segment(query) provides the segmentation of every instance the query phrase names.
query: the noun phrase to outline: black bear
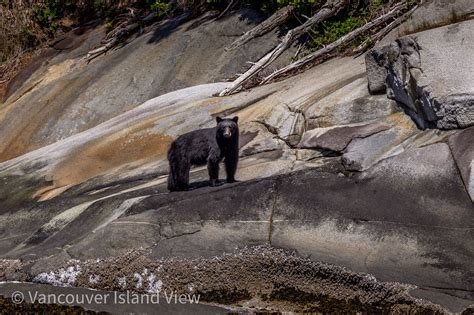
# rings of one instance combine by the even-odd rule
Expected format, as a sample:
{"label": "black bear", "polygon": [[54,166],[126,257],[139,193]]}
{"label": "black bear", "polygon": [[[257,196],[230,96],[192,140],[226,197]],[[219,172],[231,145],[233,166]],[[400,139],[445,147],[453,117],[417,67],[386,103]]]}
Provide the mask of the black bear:
{"label": "black bear", "polygon": [[220,185],[219,180],[219,163],[224,159],[228,183],[236,182],[234,178],[238,162],[239,139],[238,118],[237,116],[230,119],[224,119],[220,117],[216,117],[217,127],[196,130],[179,136],[171,145],[167,156],[169,161],[170,171],[168,178],[168,189],[172,191],[189,190],[189,172],[192,165],[207,165],[211,186],[215,186]]}

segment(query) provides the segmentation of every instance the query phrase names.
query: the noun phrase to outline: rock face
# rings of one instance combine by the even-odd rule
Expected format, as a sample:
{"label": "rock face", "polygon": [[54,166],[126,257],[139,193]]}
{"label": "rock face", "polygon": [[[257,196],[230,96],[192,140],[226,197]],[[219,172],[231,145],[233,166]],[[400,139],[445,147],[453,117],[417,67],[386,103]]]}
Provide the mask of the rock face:
{"label": "rock face", "polygon": [[474,13],[474,2],[470,0],[453,0],[449,1],[443,0],[425,0],[420,3],[418,8],[405,23],[402,24],[397,31],[402,34],[414,33],[427,28],[433,28],[437,26],[449,24],[456,22]]}
{"label": "rock face", "polygon": [[338,127],[318,128],[310,130],[304,133],[298,147],[307,148],[325,149],[333,151],[343,151],[352,140],[356,138],[364,138],[390,128],[390,126],[382,123],[376,123],[370,124],[357,124],[351,125],[351,124]]}
{"label": "rock face", "polygon": [[421,128],[434,127],[442,129],[450,129],[463,128],[474,125],[474,88],[471,83],[474,79],[474,64],[472,60],[474,48],[474,40],[470,40],[474,33],[474,21],[467,21],[418,33],[415,35],[401,38],[386,46],[376,48],[366,55],[367,70],[369,85],[369,90],[373,93],[387,92],[388,97],[397,101],[417,123]]}
{"label": "rock face", "polygon": [[109,188],[109,190],[77,194],[71,191],[68,198],[57,198],[40,203],[31,204],[1,215],[2,235],[1,250],[3,258],[21,258],[33,275],[48,271],[72,258],[80,260],[122,256],[134,248],[146,248],[150,260],[172,257],[187,258],[212,257],[245,245],[269,244],[288,249],[315,260],[341,265],[354,270],[373,274],[382,281],[398,281],[417,285],[434,295],[434,302],[454,295],[456,311],[466,306],[472,298],[473,289],[471,263],[474,246],[472,239],[472,203],[466,192],[447,144],[439,143],[408,151],[384,160],[368,170],[352,176],[343,176],[337,166],[302,171],[212,188],[206,187],[189,192],[167,193],[164,181],[140,181]]}
{"label": "rock face", "polygon": [[[0,199],[11,204],[23,198],[41,200],[50,199],[79,184],[94,189],[142,177],[167,175],[166,151],[170,142],[179,135],[197,128],[215,126],[214,115],[238,115],[242,137],[242,159],[237,176],[242,180],[289,172],[307,163],[297,160],[294,143],[298,143],[305,125],[305,116],[313,114],[316,98],[332,93],[335,87],[344,87],[365,73],[363,59],[344,58],[334,60],[294,78],[227,97],[221,98],[212,96],[227,85],[224,83],[215,83],[191,87],[162,95],[88,130],[0,164],[0,177],[2,181]],[[325,124],[339,124],[340,120],[348,120],[340,116],[337,120],[328,117]],[[340,107],[352,106],[352,101],[345,101]],[[355,109],[349,118],[363,110]],[[25,188],[12,191],[13,186]],[[388,112],[381,110],[380,117]],[[333,138],[333,142],[338,143],[340,139]]]}
{"label": "rock face", "polygon": [[462,177],[467,191],[469,192],[472,201],[474,202],[474,145],[473,147],[474,139],[474,126],[467,129],[459,132],[450,137],[449,141],[449,145]]}
{"label": "rock face", "polygon": [[[148,100],[169,92],[200,84],[222,81],[244,71],[248,67],[247,60],[256,61],[263,52],[272,48],[278,40],[277,33],[270,33],[235,50],[225,52],[224,47],[262,20],[264,16],[251,10],[242,10],[208,25],[192,21],[183,24],[182,19],[170,20],[128,43],[124,49],[113,50],[89,63],[81,59],[100,42],[105,35],[105,27],[98,27],[81,36],[81,44],[74,46],[59,53],[55,51],[27,80],[13,86],[8,98],[0,108],[0,133],[2,137],[0,144],[0,161],[4,161],[84,131],[138,106]],[[286,61],[289,56],[285,54],[282,58]]]}

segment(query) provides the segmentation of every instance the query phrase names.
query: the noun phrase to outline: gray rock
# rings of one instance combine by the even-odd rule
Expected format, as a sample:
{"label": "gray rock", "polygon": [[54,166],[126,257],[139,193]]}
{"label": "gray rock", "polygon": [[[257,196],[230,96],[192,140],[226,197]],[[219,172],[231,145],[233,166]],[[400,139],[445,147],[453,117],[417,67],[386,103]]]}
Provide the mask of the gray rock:
{"label": "gray rock", "polygon": [[386,62],[384,52],[388,49],[386,48],[382,49],[374,49],[368,52],[365,56],[366,65],[368,81],[368,88],[370,93],[373,94],[386,93],[386,86],[387,70],[384,66]]}
{"label": "gray rock", "polygon": [[380,161],[393,155],[399,154],[404,151],[402,144],[406,139],[420,132],[409,118],[401,112],[391,117],[392,128],[387,130],[383,130],[375,134],[353,139],[348,145],[342,157],[342,162],[346,170],[355,171],[360,171],[365,170]]}
{"label": "gray rock", "polygon": [[285,104],[278,104],[267,114],[269,115],[263,117],[258,121],[262,124],[266,126],[268,130],[282,140],[286,142],[291,146],[296,145],[299,141],[302,133],[303,133],[305,121],[302,113],[293,110]]}
{"label": "gray rock", "polygon": [[[66,255],[80,259],[122,255],[131,249],[143,247],[151,250],[150,257],[209,257],[233,251],[235,247],[267,243],[294,250],[314,260],[334,263],[358,271],[370,272],[383,281],[399,281],[426,287],[437,287],[463,301],[471,299],[473,289],[471,263],[474,245],[472,241],[472,203],[460,178],[448,146],[443,143],[407,151],[382,161],[367,171],[347,178],[336,169],[312,169],[217,187],[205,187],[188,192],[167,193],[164,179],[149,182],[124,183],[118,190],[114,188],[96,194],[62,197],[11,209],[1,215],[1,258],[21,258],[26,263],[34,263],[30,270],[42,270],[46,267],[63,264]],[[68,218],[69,223],[54,231],[46,229],[50,222],[57,222],[58,217]],[[93,202],[80,212],[72,213],[72,209],[85,202]]]}
{"label": "gray rock", "polygon": [[298,145],[301,148],[308,148],[325,149],[338,152],[344,150],[351,141],[356,138],[363,138],[390,128],[390,125],[382,122],[373,122],[375,123],[359,124],[355,124],[332,127],[324,128],[318,128],[307,131],[303,134],[302,138]]}
{"label": "gray rock", "polygon": [[[242,246],[267,243],[293,250],[313,260],[335,263],[357,271],[370,272],[382,281],[399,281],[417,285],[430,294],[423,297],[444,305],[453,305],[455,311],[470,303],[473,287],[470,267],[472,255],[472,204],[463,187],[448,148],[445,144],[438,144],[404,153],[384,161],[369,171],[351,178],[341,176],[329,171],[311,170],[270,178],[179,193],[165,193],[165,187],[147,187],[133,193],[109,194],[110,198],[92,207],[52,238],[41,240],[29,248],[27,256],[14,250],[7,254],[2,248],[3,256],[21,256],[25,262],[33,260],[32,271],[64,266],[64,249],[73,257],[80,259],[122,255],[132,248],[149,247],[152,259],[174,256],[183,257],[213,257]],[[150,196],[135,203],[121,216],[98,230],[112,213],[128,200],[134,200],[138,196]],[[33,231],[32,223],[11,221],[3,228],[14,230],[18,238]],[[64,207],[69,197],[33,205],[37,212]],[[8,219],[19,218],[25,211],[12,211]],[[40,224],[46,220],[40,217],[35,220]],[[32,220],[30,216],[24,216],[22,221]],[[36,212],[28,208],[28,213]]]}
{"label": "gray rock", "polygon": [[430,129],[426,129],[405,140],[401,145],[404,149],[417,148],[441,142],[446,142],[449,137],[458,131],[454,130],[448,130]]}
{"label": "gray rock", "polygon": [[457,165],[460,172],[466,188],[470,196],[472,201],[474,202],[474,127],[471,127],[462,131],[458,132],[449,138],[449,145]]}
{"label": "gray rock", "polygon": [[474,13],[474,2],[471,0],[453,0],[449,1],[443,0],[424,0],[415,11],[396,31],[402,34],[408,34],[435,27],[440,25],[444,25],[457,22],[458,21],[464,19],[470,14]]}
{"label": "gray rock", "polygon": [[[445,273],[439,269],[442,265],[451,264],[467,269],[469,257],[473,255],[472,228],[472,205],[457,174],[456,167],[446,144],[436,144],[424,148],[408,151],[379,163],[370,170],[350,179],[329,174],[318,174],[307,172],[281,181],[282,194],[277,198],[273,220],[272,244],[286,248],[297,249],[300,254],[316,259],[374,273],[378,278],[386,280],[391,279],[426,286],[449,288],[458,295],[463,296],[462,291],[456,291],[453,284],[462,282],[461,288],[472,288],[473,284],[466,276],[457,277],[449,271]],[[454,247],[446,248],[450,242],[457,242],[459,251],[453,253]],[[307,187],[311,187],[311,193],[304,194]]]}
{"label": "gray rock", "polygon": [[384,95],[370,95],[367,89],[367,75],[363,76],[329,94],[310,106],[305,112],[307,129],[326,127],[356,123],[361,123],[387,116],[401,110],[394,101],[389,99]]}
{"label": "gray rock", "polygon": [[474,124],[474,88],[471,83],[474,79],[474,64],[471,57],[474,47],[474,40],[470,40],[474,31],[474,20],[460,23],[434,29],[399,39],[394,43],[383,47],[379,47],[367,54],[366,63],[370,92],[383,92],[384,75],[388,97],[397,101],[417,123],[421,128],[434,127],[442,129],[449,129],[464,128]]}

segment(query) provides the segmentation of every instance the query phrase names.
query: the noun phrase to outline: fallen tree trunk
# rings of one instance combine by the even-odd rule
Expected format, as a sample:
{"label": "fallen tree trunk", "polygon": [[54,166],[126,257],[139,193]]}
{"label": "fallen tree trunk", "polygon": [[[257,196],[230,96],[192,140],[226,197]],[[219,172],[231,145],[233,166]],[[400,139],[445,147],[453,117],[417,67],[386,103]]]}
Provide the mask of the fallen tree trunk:
{"label": "fallen tree trunk", "polygon": [[242,84],[249,80],[253,76],[259,72],[271,63],[283,53],[294,41],[307,32],[314,26],[335,15],[348,3],[348,0],[329,0],[319,11],[303,24],[289,31],[279,45],[253,65],[252,67],[232,83],[232,85],[222,91],[218,96],[223,96],[228,95],[241,88]]}
{"label": "fallen tree trunk", "polygon": [[346,44],[370,29],[383,23],[394,17],[400,13],[402,5],[397,5],[387,13],[357,29],[343,36],[337,40],[321,49],[318,50],[289,65],[278,70],[263,79],[260,85],[268,83],[275,79],[275,78],[284,74],[298,69],[318,59],[326,54],[331,52],[340,46]]}
{"label": "fallen tree trunk", "polygon": [[280,9],[267,19],[250,30],[244,34],[224,49],[228,51],[235,49],[243,45],[254,38],[261,36],[271,31],[280,25],[284,23],[290,18],[293,11],[293,6],[289,5]]}

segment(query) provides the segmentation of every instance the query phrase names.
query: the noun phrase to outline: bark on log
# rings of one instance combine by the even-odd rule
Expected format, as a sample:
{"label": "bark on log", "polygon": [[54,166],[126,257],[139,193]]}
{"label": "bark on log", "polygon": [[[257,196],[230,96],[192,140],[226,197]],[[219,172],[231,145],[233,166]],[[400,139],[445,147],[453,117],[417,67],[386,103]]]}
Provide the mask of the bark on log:
{"label": "bark on log", "polygon": [[403,5],[397,5],[387,13],[372,21],[367,23],[363,26],[347,34],[330,44],[321,49],[318,50],[289,65],[278,70],[274,72],[270,75],[264,78],[260,84],[261,85],[268,83],[285,73],[301,68],[309,63],[314,61],[328,53],[332,52],[334,50],[338,47],[351,41],[360,35],[374,27],[379,25],[385,22],[399,14]]}
{"label": "bark on log", "polygon": [[232,85],[222,91],[218,96],[223,96],[228,95],[241,88],[242,84],[249,80],[253,76],[259,72],[280,56],[294,41],[307,32],[314,26],[335,15],[348,4],[348,0],[329,0],[319,11],[303,24],[289,31],[279,45],[257,62],[247,71],[244,74],[234,81]]}
{"label": "bark on log", "polygon": [[244,34],[224,49],[228,51],[235,49],[243,45],[249,41],[255,38],[263,35],[271,31],[280,25],[284,23],[290,18],[293,11],[293,6],[289,5],[282,8],[277,11],[271,16],[261,23]]}

